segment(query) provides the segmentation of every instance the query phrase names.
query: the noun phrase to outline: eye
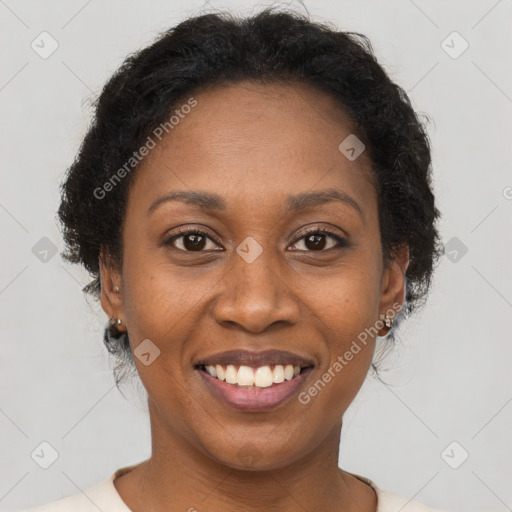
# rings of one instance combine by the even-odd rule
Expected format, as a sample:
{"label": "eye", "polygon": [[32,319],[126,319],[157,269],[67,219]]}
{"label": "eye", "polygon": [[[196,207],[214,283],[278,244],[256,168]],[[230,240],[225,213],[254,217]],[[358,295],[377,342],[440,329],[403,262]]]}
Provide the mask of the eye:
{"label": "eye", "polygon": [[[177,234],[172,236],[164,242],[164,245],[170,245],[184,252],[204,252],[207,250],[212,250],[212,248],[207,248],[208,241],[213,242],[215,247],[217,244],[207,232],[197,228],[181,231]],[[213,250],[219,250],[214,247]],[[178,241],[178,244],[174,243]]]}
{"label": "eye", "polygon": [[[349,245],[346,239],[326,228],[319,227],[299,232],[296,242],[292,245],[292,249],[297,249],[296,245],[303,240],[305,249],[298,248],[299,251],[316,252],[324,252],[328,250],[345,247]],[[205,252],[208,250],[221,251],[224,249],[217,247],[221,243],[216,241],[205,231],[197,228],[182,231],[178,230],[178,234],[173,235],[164,242],[164,245],[169,245],[183,252]],[[326,238],[335,242],[329,246],[326,242]],[[208,247],[208,242],[212,243],[214,247]]]}
{"label": "eye", "polygon": [[[304,246],[307,249],[297,249],[300,250],[305,250],[309,252],[324,252],[328,250],[339,248],[348,247],[349,244],[346,239],[326,228],[321,227],[299,232],[297,241],[290,247],[294,248],[298,242],[304,240]],[[333,245],[327,247],[326,238],[329,238],[335,242]]]}

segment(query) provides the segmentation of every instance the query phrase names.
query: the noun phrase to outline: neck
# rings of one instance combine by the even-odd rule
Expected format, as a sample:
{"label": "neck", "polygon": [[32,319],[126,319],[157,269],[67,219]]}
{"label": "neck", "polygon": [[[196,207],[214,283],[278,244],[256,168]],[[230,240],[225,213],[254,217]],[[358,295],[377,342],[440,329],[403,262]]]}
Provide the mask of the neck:
{"label": "neck", "polygon": [[263,470],[233,468],[219,462],[174,432],[170,432],[168,426],[154,419],[159,417],[152,413],[150,404],[152,443],[152,457],[127,475],[132,474],[130,485],[124,485],[126,492],[122,494],[123,487],[119,487],[120,494],[134,512],[150,508],[156,512],[168,510],[171,503],[173,509],[193,512],[231,510],[294,512],[298,510],[317,511],[335,510],[352,511],[376,511],[376,500],[374,491],[359,480],[338,468],[339,443],[342,423],[341,419],[327,435],[321,444],[291,464]]}

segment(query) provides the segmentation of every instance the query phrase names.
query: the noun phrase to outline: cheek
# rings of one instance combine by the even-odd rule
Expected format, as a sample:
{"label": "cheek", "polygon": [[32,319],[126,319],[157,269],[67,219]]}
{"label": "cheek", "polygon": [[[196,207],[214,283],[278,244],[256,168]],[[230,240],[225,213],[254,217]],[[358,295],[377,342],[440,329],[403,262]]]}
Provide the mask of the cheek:
{"label": "cheek", "polygon": [[319,328],[323,330],[323,336],[326,341],[324,362],[315,377],[299,398],[302,404],[307,404],[311,414],[325,415],[327,410],[329,418],[327,424],[334,424],[344,413],[354,399],[365,380],[372,361],[375,347],[375,337],[369,328],[375,321],[372,308],[368,308],[368,303],[363,300],[359,301],[352,299],[343,303],[337,314],[329,316],[330,324],[325,323]]}
{"label": "cheek", "polygon": [[335,270],[331,271],[328,276],[313,280],[308,279],[308,287],[303,290],[303,297],[309,296],[308,302],[315,315],[329,326],[332,332],[338,334],[339,339],[356,336],[367,327],[375,322],[378,316],[381,290],[380,269],[374,257],[367,257],[359,252],[349,259]]}
{"label": "cheek", "polygon": [[380,268],[376,259],[372,257],[366,258],[362,256],[342,267],[331,280],[326,280],[317,287],[312,301],[309,302],[317,328],[326,340],[326,356],[319,377],[322,381],[312,391],[313,395],[328,387],[331,391],[322,392],[322,397],[319,402],[327,403],[336,411],[342,411],[349,405],[364,381],[371,363],[375,346],[375,324],[379,317],[380,281]]}
{"label": "cheek", "polygon": [[[143,252],[134,248],[125,261],[124,270],[125,278],[125,310],[130,336],[130,342],[139,375],[149,395],[157,402],[164,400],[174,405],[170,408],[193,407],[194,403],[188,403],[188,394],[183,392],[183,382],[189,380],[190,344],[186,342],[192,338],[200,339],[204,332],[200,331],[204,321],[204,311],[200,308],[206,291],[210,289],[219,278],[213,279],[211,271],[202,273],[195,269],[177,269],[160,258],[152,258],[151,251]],[[145,340],[149,340],[157,346],[158,358],[147,367],[137,359],[137,353],[143,349],[138,346]]]}
{"label": "cheek", "polygon": [[187,272],[175,267],[171,268],[170,264],[163,259],[160,251],[149,250],[140,244],[134,244],[130,247],[128,241],[123,268],[125,296],[124,300],[125,312],[130,331],[136,333],[138,338],[153,337],[157,340],[164,339],[175,327],[179,329],[183,324],[187,323],[189,314],[193,310],[201,295],[203,288],[201,277],[194,281],[187,277]]}

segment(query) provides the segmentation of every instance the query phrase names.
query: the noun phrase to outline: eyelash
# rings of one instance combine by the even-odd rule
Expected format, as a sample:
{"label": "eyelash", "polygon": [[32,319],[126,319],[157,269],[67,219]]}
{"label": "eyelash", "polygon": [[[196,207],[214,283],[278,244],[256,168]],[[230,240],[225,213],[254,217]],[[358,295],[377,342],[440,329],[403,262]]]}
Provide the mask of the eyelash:
{"label": "eyelash", "polygon": [[[327,235],[335,240],[338,245],[326,250],[314,251],[308,250],[299,252],[327,252],[331,250],[343,248],[350,246],[346,239],[324,227],[316,228],[303,230],[297,233],[297,237],[291,245],[294,245],[302,239],[309,235],[318,234],[323,234]],[[178,234],[173,235],[164,242],[164,245],[173,246],[174,241],[182,237],[190,235],[198,235],[203,236],[211,240],[220,245],[220,242],[211,237],[209,233],[199,228],[196,228],[178,232]],[[178,251],[191,253],[198,252],[198,253],[207,251],[188,251],[181,249],[177,249]]]}
{"label": "eyelash", "polygon": [[307,236],[317,234],[323,234],[327,235],[335,240],[337,244],[336,246],[326,250],[316,251],[304,251],[307,252],[325,252],[336,249],[344,248],[349,246],[348,241],[343,237],[324,227],[320,227],[316,228],[311,228],[303,230],[297,233],[297,237],[292,245],[295,245],[298,241]]}

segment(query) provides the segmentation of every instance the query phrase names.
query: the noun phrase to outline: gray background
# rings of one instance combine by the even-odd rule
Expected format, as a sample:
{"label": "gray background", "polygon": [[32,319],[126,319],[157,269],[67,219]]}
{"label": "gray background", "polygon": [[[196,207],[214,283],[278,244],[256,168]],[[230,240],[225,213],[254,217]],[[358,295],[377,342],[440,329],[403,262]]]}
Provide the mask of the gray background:
{"label": "gray background", "polygon": [[[316,19],[333,22],[342,29],[361,31],[370,37],[381,63],[409,93],[416,109],[430,115],[437,200],[443,215],[441,233],[448,250],[440,263],[427,307],[402,328],[400,343],[386,362],[385,385],[370,377],[346,416],[339,464],[345,469],[371,478],[380,486],[445,510],[486,511],[512,510],[511,428],[512,410],[510,331],[512,305],[510,223],[512,212],[512,178],[510,170],[512,79],[510,54],[512,1],[415,1],[326,1],[304,2]],[[0,510],[19,510],[75,493],[108,477],[116,468],[144,460],[150,453],[149,424],[140,393],[126,389],[129,402],[115,389],[101,337],[106,317],[99,307],[84,300],[81,290],[89,276],[52,255],[51,247],[64,248],[54,217],[59,203],[58,186],[80,143],[89,119],[87,104],[128,53],[151,41],[159,32],[204,7],[204,2],[176,1],[0,1],[1,74],[0,93],[2,123],[0,213],[2,244],[0,298],[2,339],[1,438],[2,459],[0,493]],[[42,469],[30,456],[45,440],[56,449],[59,458],[47,469]],[[30,47],[42,31],[48,31],[60,47],[45,60]],[[247,15],[268,3],[217,1],[205,7],[229,7]],[[448,35],[456,30],[470,45],[460,56],[463,41]]]}

